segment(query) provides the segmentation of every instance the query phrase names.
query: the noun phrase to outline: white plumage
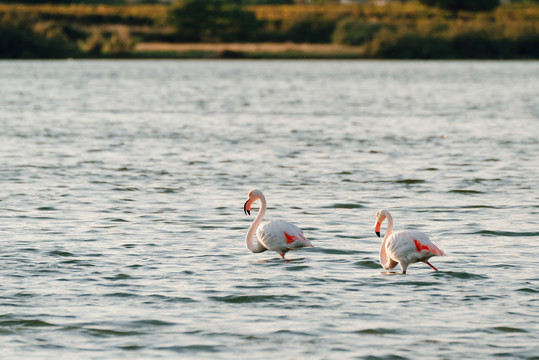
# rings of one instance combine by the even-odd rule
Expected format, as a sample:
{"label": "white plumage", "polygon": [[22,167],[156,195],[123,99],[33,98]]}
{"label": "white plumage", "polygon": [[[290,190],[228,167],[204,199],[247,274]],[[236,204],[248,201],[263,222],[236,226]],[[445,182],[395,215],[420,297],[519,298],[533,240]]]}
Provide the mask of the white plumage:
{"label": "white plumage", "polygon": [[419,231],[399,231],[392,234],[393,220],[391,214],[386,210],[379,210],[376,215],[375,233],[380,237],[380,230],[381,224],[387,217],[388,221],[388,228],[385,236],[380,248],[380,264],[387,270],[392,270],[398,263],[404,275],[408,266],[413,263],[420,262],[424,262],[436,271],[438,270],[427,260],[434,256],[445,256],[444,252],[431,242],[427,235]]}
{"label": "white plumage", "polygon": [[[254,189],[249,192],[249,198],[244,205],[244,210],[246,214],[250,214],[250,209],[253,202],[260,199],[261,205],[258,215],[252,223],[246,236],[246,244],[248,249],[254,253],[262,252],[266,250],[271,250],[280,254],[283,259],[285,254],[290,250],[297,249],[304,247],[312,247],[311,243],[304,235],[302,230],[296,226],[290,223],[281,220],[264,222],[260,225],[265,213],[267,207],[265,196],[260,190]],[[257,240],[253,239],[254,233],[257,228]]]}

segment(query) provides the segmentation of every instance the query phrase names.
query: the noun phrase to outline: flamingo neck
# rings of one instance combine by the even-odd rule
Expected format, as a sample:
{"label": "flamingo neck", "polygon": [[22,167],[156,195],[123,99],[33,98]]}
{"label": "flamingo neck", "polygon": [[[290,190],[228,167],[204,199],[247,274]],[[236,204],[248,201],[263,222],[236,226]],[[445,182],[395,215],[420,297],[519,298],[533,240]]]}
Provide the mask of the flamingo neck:
{"label": "flamingo neck", "polygon": [[393,221],[392,217],[388,212],[387,217],[388,223],[388,227],[384,238],[384,242],[386,241],[391,234],[393,226]]}
{"label": "flamingo neck", "polygon": [[388,226],[384,239],[381,245],[379,254],[380,256],[380,260],[382,265],[385,269],[389,269],[390,263],[386,250],[386,244],[387,240],[391,234],[391,233],[393,226],[393,220],[390,214],[387,214]]}
{"label": "flamingo neck", "polygon": [[250,251],[254,253],[261,252],[267,249],[259,243],[258,240],[254,240],[254,234],[256,230],[262,221],[264,217],[266,210],[267,206],[265,197],[261,194],[260,200],[261,204],[260,208],[256,217],[250,226],[248,232],[246,236],[246,243],[247,247]]}

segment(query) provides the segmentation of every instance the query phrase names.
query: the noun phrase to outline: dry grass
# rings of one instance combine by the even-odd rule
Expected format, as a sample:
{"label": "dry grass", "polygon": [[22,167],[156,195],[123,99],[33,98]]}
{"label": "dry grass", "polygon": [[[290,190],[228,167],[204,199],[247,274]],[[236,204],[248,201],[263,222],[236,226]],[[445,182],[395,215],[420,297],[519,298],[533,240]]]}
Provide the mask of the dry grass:
{"label": "dry grass", "polygon": [[203,52],[210,52],[221,53],[225,51],[229,51],[245,53],[285,53],[289,52],[302,53],[332,55],[361,55],[363,52],[363,48],[358,46],[351,46],[331,44],[299,44],[287,42],[289,43],[140,43],[136,45],[135,52],[177,52],[177,53],[198,51]]}
{"label": "dry grass", "polygon": [[96,5],[77,4],[61,5],[45,4],[37,5],[15,4],[0,4],[0,13],[13,12],[11,13],[34,14],[54,18],[60,17],[81,18],[87,16],[102,16],[103,18],[114,16],[121,18],[128,18],[126,17],[154,20],[165,17],[168,9],[166,5],[133,5],[117,6],[100,4]]}

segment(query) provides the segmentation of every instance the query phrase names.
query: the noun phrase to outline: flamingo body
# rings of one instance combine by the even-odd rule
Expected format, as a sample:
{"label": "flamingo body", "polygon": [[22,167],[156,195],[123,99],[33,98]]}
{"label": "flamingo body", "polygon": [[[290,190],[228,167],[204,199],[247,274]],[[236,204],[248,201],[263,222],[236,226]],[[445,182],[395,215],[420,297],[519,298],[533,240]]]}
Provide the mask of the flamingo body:
{"label": "flamingo body", "polygon": [[438,270],[427,261],[432,257],[437,256],[445,256],[445,253],[433,243],[425,233],[418,231],[399,231],[391,234],[393,223],[391,215],[387,210],[382,210],[377,213],[376,233],[379,237],[380,224],[388,217],[388,228],[380,249],[380,262],[384,269],[389,270],[394,269],[398,263],[402,269],[402,273],[406,273],[407,267],[411,264],[418,262],[424,262],[436,271]]}
{"label": "flamingo body", "polygon": [[277,252],[284,257],[284,254],[290,250],[302,248],[303,247],[312,246],[309,240],[306,239],[301,229],[294,225],[288,222],[280,220],[265,222],[258,227],[257,234],[258,241],[267,249]]}
{"label": "flamingo body", "polygon": [[[248,249],[254,253],[262,252],[267,250],[276,251],[284,260],[284,256],[289,250],[298,249],[304,247],[312,247],[311,243],[304,235],[302,230],[296,226],[288,222],[279,220],[275,221],[270,221],[260,224],[266,211],[266,202],[265,197],[261,191],[256,189],[249,192],[249,198],[245,203],[244,208],[245,212],[250,214],[250,207],[253,202],[260,199],[261,203],[260,211],[250,227],[246,237],[246,244]],[[253,240],[253,236],[256,229],[257,241]]]}
{"label": "flamingo body", "polygon": [[442,250],[432,243],[426,234],[418,231],[399,231],[390,235],[384,244],[386,257],[380,259],[383,267],[387,270],[391,270],[399,263],[404,273],[409,265],[418,262],[427,262],[432,256],[445,256]]}

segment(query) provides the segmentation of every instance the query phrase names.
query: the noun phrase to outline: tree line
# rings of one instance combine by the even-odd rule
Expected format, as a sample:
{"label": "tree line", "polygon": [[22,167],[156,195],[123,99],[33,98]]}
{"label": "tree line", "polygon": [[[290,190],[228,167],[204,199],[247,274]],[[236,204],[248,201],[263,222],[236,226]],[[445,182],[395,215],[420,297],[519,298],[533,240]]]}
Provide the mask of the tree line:
{"label": "tree line", "polygon": [[499,59],[520,58],[539,58],[539,6],[535,5],[500,5],[499,0],[420,0],[426,7],[413,2],[384,6],[344,6],[284,5],[280,6],[244,5],[243,1],[217,0],[178,0],[171,6],[155,5],[96,7],[81,5],[34,7],[3,6],[0,2],[0,58],[132,56],[135,42],[273,42],[330,43],[361,46],[364,50],[364,56],[370,58],[439,58],[446,59],[457,58]]}

